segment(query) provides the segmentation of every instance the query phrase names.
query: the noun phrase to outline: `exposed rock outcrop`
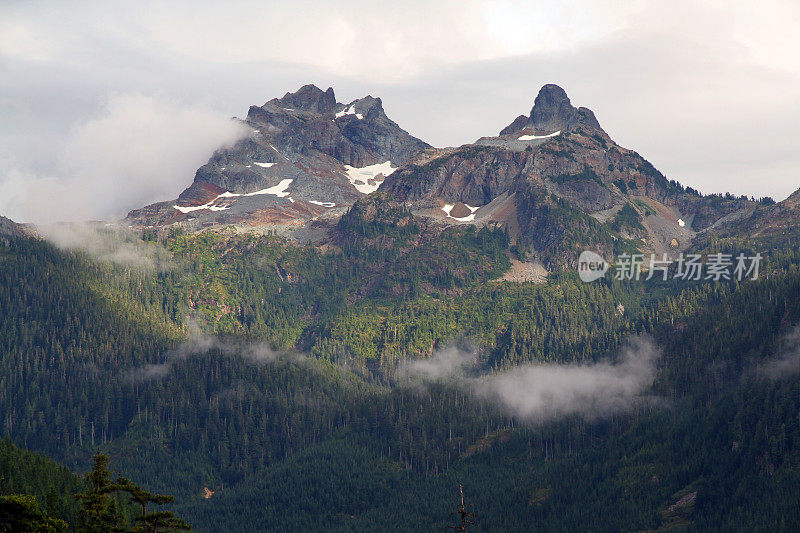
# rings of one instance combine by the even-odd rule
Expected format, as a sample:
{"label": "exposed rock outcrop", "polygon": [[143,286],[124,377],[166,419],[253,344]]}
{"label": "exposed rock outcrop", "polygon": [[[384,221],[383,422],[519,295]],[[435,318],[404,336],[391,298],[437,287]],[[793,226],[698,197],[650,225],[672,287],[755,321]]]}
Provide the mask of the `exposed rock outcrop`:
{"label": "exposed rock outcrop", "polygon": [[241,122],[251,133],[231,147],[220,149],[196,172],[193,183],[174,201],[157,203],[129,212],[127,223],[141,226],[164,225],[181,222],[196,226],[212,224],[231,224],[254,225],[292,223],[313,218],[330,210],[340,213],[366,192],[375,189],[384,176],[429,146],[403,130],[384,113],[381,99],[368,96],[345,104],[336,102],[332,87],[324,91],[313,85],[305,85],[298,90],[249,109],[246,119]]}

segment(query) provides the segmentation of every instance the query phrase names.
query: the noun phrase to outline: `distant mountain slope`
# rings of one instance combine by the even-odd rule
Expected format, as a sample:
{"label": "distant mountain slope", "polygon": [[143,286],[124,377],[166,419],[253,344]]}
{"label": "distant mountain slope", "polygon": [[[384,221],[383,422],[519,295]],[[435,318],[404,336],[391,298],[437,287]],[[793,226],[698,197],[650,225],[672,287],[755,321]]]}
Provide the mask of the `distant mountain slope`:
{"label": "distant mountain slope", "polygon": [[800,232],[800,188],[786,199],[776,204],[769,204],[762,206],[749,217],[741,220],[730,228],[727,234],[736,234],[757,237],[795,238],[794,242],[789,241],[790,245],[797,242],[796,238]]}
{"label": "distant mountain slope", "polygon": [[[10,219],[0,215],[0,239],[4,237],[24,237],[33,235],[35,232],[27,227],[17,223]],[[0,240],[0,243],[7,242],[4,240]]]}
{"label": "distant mountain slope", "polygon": [[447,223],[500,223],[508,227],[512,237],[540,259],[553,266],[562,265],[575,259],[581,247],[592,247],[608,255],[627,239],[628,245],[658,252],[676,252],[689,246],[697,232],[705,231],[726,216],[751,214],[754,204],[742,199],[709,199],[668,179],[639,154],[616,144],[602,128],[591,109],[574,108],[563,88],[550,84],[541,88],[529,116],[521,115],[495,137],[484,137],[471,144],[443,150],[427,150],[387,178],[381,190],[400,201],[412,202],[415,214],[436,217]]}
{"label": "distant mountain slope", "polygon": [[163,202],[132,211],[127,218],[129,224],[147,226],[193,221],[195,226],[232,223],[256,226],[293,223],[318,217],[331,210],[339,213],[363,194],[374,191],[386,175],[429,145],[404,131],[384,113],[381,99],[368,96],[345,104],[337,103],[332,87],[324,91],[313,85],[305,85],[296,92],[269,101],[262,106],[252,106],[242,123],[251,133],[231,147],[219,150],[197,171],[193,182],[175,201]]}
{"label": "distant mountain slope", "polygon": [[81,487],[78,477],[65,467],[58,464],[46,457],[17,447],[8,438],[0,438],[0,496],[15,494],[23,494],[35,496],[40,507],[53,516],[67,520],[71,520],[77,508],[75,494]]}
{"label": "distant mountain slope", "polygon": [[626,250],[675,254],[690,247],[698,236],[723,232],[738,221],[761,215],[762,205],[744,198],[715,195],[705,196],[666,177],[638,153],[615,143],[589,108],[573,106],[564,89],[550,83],[541,88],[528,115],[520,115],[498,134],[460,147],[437,149],[408,134],[386,116],[380,99],[369,96],[347,103],[338,103],[331,88],[324,91],[311,84],[250,109],[242,124],[252,132],[232,147],[219,150],[196,173],[193,183],[176,200],[154,204],[131,212],[125,222],[134,226],[164,226],[177,223],[191,230],[217,225],[287,229],[300,242],[330,240],[330,232],[341,215],[362,196],[381,188],[387,201],[406,203],[414,216],[428,218],[444,225],[485,224],[506,228],[521,257],[554,270],[573,264],[581,250],[589,247],[609,258]]}

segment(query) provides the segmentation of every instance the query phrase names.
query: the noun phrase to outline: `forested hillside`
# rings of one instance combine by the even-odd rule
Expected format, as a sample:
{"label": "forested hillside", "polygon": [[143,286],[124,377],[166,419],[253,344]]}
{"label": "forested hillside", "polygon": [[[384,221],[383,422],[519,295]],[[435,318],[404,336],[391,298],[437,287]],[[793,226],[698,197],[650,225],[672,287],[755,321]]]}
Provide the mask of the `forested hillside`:
{"label": "forested hillside", "polygon": [[[790,335],[800,320],[800,252],[794,242],[771,248],[758,281],[644,282],[604,280],[585,285],[571,272],[554,273],[545,284],[494,282],[509,266],[508,237],[503,230],[465,226],[432,231],[399,207],[380,212],[359,204],[339,223],[340,238],[322,249],[275,237],[219,231],[190,234],[144,232],[142,250],[168,250],[171,260],[160,269],[147,269],[104,261],[29,238],[13,238],[0,251],[1,432],[19,446],[42,452],[81,473],[88,470],[93,452],[109,452],[117,471],[158,491],[177,495],[174,508],[198,530],[427,530],[443,527],[457,506],[458,483],[478,516],[477,530],[645,530],[693,525],[700,528],[790,530],[798,525],[800,482],[800,381],[790,356],[797,351]],[[536,422],[470,387],[476,378],[506,373],[532,362],[576,365],[614,359],[633,335],[649,335],[660,352],[652,385],[632,402],[600,416],[570,412]],[[467,375],[432,382],[410,379],[401,372],[409,360],[435,360],[449,345],[471,354]],[[65,473],[64,482],[51,482],[60,498],[59,517],[69,514],[75,480]],[[732,239],[704,243],[704,250],[759,250],[759,241]],[[14,484],[13,490],[46,498],[49,483]],[[19,477],[11,465],[1,475]]]}
{"label": "forested hillside", "polygon": [[78,508],[76,495],[81,486],[77,477],[66,468],[40,455],[22,449],[16,446],[8,439],[0,439],[0,525],[11,502],[1,498],[11,498],[15,495],[28,495],[34,500],[33,506],[52,518],[63,520],[68,523],[74,523],[74,518]]}

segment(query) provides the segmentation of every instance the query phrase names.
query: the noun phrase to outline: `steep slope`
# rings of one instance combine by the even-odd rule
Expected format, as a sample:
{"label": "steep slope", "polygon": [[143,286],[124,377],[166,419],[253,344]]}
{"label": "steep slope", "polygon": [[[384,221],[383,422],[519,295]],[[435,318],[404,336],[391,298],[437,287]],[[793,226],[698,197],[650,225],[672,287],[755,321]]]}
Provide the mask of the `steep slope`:
{"label": "steep slope", "polygon": [[771,202],[764,202],[754,210],[751,216],[738,221],[729,228],[726,234],[735,234],[760,238],[771,238],[783,240],[790,244],[795,244],[800,228],[798,224],[800,220],[800,188],[786,199],[776,204]]}
{"label": "steep slope", "polygon": [[[252,133],[232,147],[219,150],[196,173],[194,181],[175,201],[157,203],[129,213],[126,223],[135,226],[161,226],[178,223],[194,231],[208,226],[232,224],[245,227],[292,228],[289,234],[302,241],[325,239],[336,221],[357,199],[382,187],[387,201],[407,203],[412,213],[447,225],[470,224],[500,226],[507,230],[520,255],[551,270],[572,265],[582,249],[591,248],[610,258],[617,253],[636,251],[675,254],[690,247],[699,234],[716,234],[761,212],[757,203],[731,196],[704,196],[667,178],[639,154],[616,144],[601,126],[591,109],[573,106],[564,89],[550,83],[541,88],[528,115],[520,115],[497,136],[483,138],[461,147],[436,149],[409,135],[386,116],[380,99],[369,96],[345,104],[337,102],[332,88],[324,91],[312,85],[250,108],[243,123]],[[308,224],[319,219],[325,224]]]}
{"label": "steep slope", "polygon": [[26,227],[0,215],[0,243],[7,243],[8,239],[3,239],[3,237],[24,237],[33,235],[35,232]]}
{"label": "steep slope", "polygon": [[324,91],[313,85],[306,85],[295,92],[269,101],[262,106],[252,106],[242,123],[251,133],[231,147],[219,150],[196,172],[194,181],[176,200],[154,204],[131,212],[127,218],[127,224],[141,226],[163,225],[191,221],[190,228],[214,224],[238,224],[252,226],[295,223],[319,217],[330,211],[339,213],[362,195],[374,191],[386,176],[428,145],[408,134],[386,116],[380,99],[369,96],[345,104],[337,103],[332,87]]}
{"label": "steep slope", "polygon": [[521,115],[495,137],[484,137],[472,144],[441,150],[427,150],[387,178],[381,190],[401,201],[412,202],[414,213],[439,218],[447,223],[499,223],[505,225],[518,245],[552,267],[573,262],[580,248],[590,246],[607,255],[631,246],[658,252],[674,252],[689,247],[696,233],[707,230],[724,217],[752,212],[752,202],[734,198],[711,200],[667,178],[637,153],[617,145],[601,127],[592,110],[574,107],[563,89],[555,85],[545,85],[539,92],[529,116]]}
{"label": "steep slope", "polygon": [[[46,457],[17,447],[8,438],[0,438],[0,496],[15,494],[24,494],[34,496],[40,507],[52,515],[70,522],[77,508],[76,494],[81,488],[80,479],[68,469]],[[0,517],[0,526],[4,525]]]}

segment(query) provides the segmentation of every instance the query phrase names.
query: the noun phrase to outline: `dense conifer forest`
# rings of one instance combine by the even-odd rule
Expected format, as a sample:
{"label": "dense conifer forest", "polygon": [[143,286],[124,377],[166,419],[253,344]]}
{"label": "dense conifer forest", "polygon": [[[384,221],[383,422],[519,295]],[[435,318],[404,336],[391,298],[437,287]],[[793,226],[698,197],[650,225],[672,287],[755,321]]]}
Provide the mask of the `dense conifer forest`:
{"label": "dense conifer forest", "polygon": [[[543,284],[498,282],[510,265],[509,239],[503,229],[456,227],[431,235],[399,207],[368,220],[355,208],[339,223],[339,244],[322,249],[292,243],[281,238],[224,231],[193,234],[145,232],[138,243],[143,253],[168,253],[169,261],[151,269],[105,261],[30,238],[13,238],[0,251],[0,435],[0,495],[31,498],[40,511],[75,528],[93,454],[108,453],[114,471],[156,492],[176,496],[168,507],[198,530],[429,530],[443,527],[457,507],[459,483],[478,517],[475,530],[629,530],[708,529],[795,530],[800,521],[800,375],[785,356],[798,353],[791,334],[800,320],[800,254],[796,242],[770,247],[759,281],[641,282],[606,280],[585,284],[571,271],[556,272]],[[528,363],[588,364],[616,358],[629,337],[648,335],[660,349],[655,380],[644,401],[601,417],[572,414],[537,423],[470,391],[459,378],[422,384],[402,376],[406,361],[430,358],[451,345],[474,353],[470,373],[492,376]],[[704,242],[702,251],[759,249],[765,243],[733,239]]]}

